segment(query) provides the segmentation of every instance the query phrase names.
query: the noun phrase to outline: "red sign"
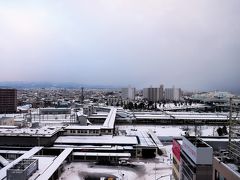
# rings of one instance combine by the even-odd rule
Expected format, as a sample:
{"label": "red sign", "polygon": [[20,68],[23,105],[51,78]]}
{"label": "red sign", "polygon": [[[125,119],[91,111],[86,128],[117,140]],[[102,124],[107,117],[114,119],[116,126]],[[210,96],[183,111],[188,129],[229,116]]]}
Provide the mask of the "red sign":
{"label": "red sign", "polygon": [[174,154],[179,161],[180,161],[180,157],[181,145],[176,141],[178,140],[173,139],[173,143],[171,144],[173,144],[172,149],[173,154]]}

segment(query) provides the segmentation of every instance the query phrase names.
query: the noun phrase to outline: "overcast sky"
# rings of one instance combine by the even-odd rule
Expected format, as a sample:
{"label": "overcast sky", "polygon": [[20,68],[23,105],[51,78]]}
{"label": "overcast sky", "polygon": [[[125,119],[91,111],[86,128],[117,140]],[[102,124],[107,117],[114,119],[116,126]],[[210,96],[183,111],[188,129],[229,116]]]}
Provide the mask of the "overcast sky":
{"label": "overcast sky", "polygon": [[218,89],[225,90],[240,89],[240,0],[200,0],[196,1],[188,0],[87,0],[45,0],[37,1],[13,0],[9,1],[0,0],[0,81],[39,81],[62,82],[74,82],[95,85],[102,85],[125,86],[130,85],[138,87],[158,86],[163,83],[167,87],[175,86],[190,90],[203,89]]}

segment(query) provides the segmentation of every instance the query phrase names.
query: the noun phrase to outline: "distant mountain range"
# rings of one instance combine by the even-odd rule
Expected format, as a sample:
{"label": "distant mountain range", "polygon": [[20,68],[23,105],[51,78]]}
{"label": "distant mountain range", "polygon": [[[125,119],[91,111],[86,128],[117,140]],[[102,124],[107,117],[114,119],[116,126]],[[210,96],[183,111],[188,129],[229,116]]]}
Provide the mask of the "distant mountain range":
{"label": "distant mountain range", "polygon": [[[90,89],[109,89],[118,90],[122,87],[121,86],[117,86],[101,85],[91,85],[78,83],[68,82],[35,82],[17,81],[7,81],[5,82],[0,82],[0,88],[6,88],[25,89],[35,89],[44,88],[48,89],[53,88],[60,88],[73,89],[77,89],[82,87]],[[240,88],[233,88],[227,89],[219,87],[218,90],[219,91],[227,91],[237,95],[240,95]],[[200,92],[202,92],[207,91],[205,92],[213,91],[213,90],[210,89],[206,90],[200,90]]]}
{"label": "distant mountain range", "polygon": [[46,82],[29,82],[21,81],[18,81],[14,82],[0,82],[0,88],[10,88],[23,89],[27,88],[28,89],[47,88],[60,88],[75,89],[83,87],[86,88],[104,89],[117,89],[118,87],[111,86],[99,85],[90,85],[77,83],[67,82],[58,83]]}

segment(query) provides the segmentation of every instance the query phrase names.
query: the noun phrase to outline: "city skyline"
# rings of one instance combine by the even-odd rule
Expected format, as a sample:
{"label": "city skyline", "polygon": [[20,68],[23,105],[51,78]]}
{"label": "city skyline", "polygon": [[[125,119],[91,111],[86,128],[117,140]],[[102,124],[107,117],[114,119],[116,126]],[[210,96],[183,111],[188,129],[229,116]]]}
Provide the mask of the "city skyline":
{"label": "city skyline", "polygon": [[131,85],[138,88],[142,88],[151,86],[158,87],[162,84],[166,87],[178,87],[188,90],[224,90],[236,92],[240,92],[239,83],[240,74],[238,70],[240,53],[239,49],[240,45],[240,24],[239,20],[240,14],[238,10],[240,2],[235,0],[227,1],[205,1],[193,2],[172,0],[174,1],[91,1],[50,1],[35,2],[27,1],[0,2],[0,21],[1,25],[0,32],[0,57],[1,61],[0,82],[11,81],[42,82],[69,82],[92,85],[102,85],[120,87]]}

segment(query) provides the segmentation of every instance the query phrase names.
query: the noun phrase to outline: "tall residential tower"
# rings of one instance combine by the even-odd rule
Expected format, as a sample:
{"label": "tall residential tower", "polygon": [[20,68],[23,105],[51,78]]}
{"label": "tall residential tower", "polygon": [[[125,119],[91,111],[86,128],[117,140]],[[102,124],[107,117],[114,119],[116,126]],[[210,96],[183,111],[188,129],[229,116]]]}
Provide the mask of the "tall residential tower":
{"label": "tall residential tower", "polygon": [[164,86],[162,85],[160,85],[160,87],[153,88],[153,87],[148,88],[144,88],[143,90],[143,94],[144,98],[150,101],[156,102],[158,101],[162,101],[164,98]]}
{"label": "tall residential tower", "polygon": [[121,92],[121,97],[124,99],[135,100],[135,97],[136,89],[130,86],[127,88],[122,88],[121,90],[122,94]]}

